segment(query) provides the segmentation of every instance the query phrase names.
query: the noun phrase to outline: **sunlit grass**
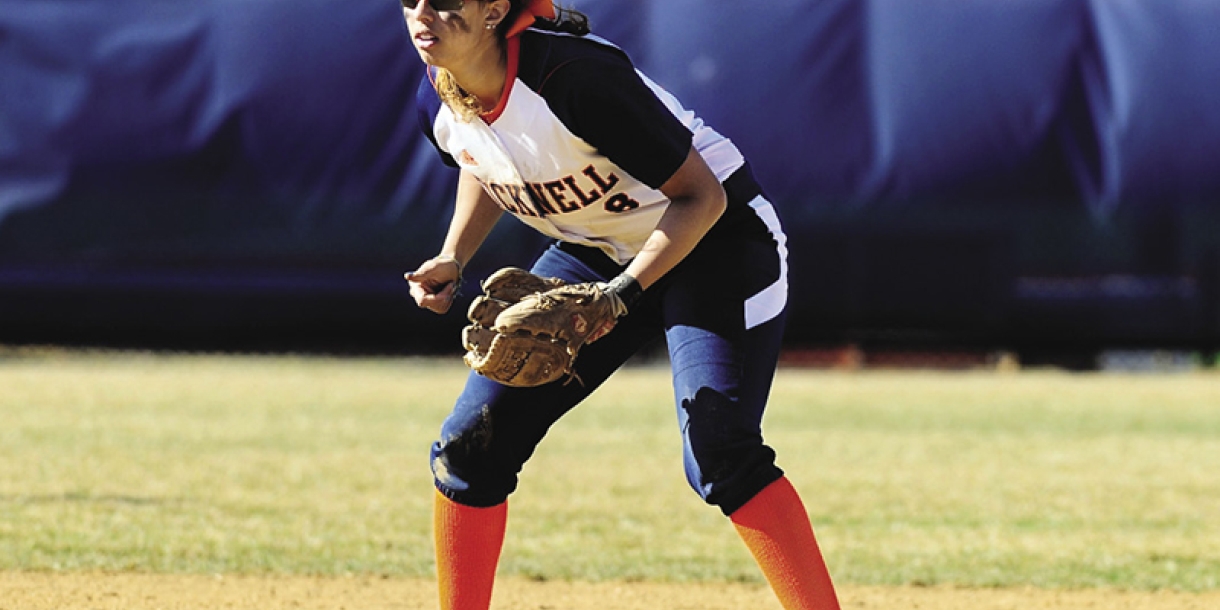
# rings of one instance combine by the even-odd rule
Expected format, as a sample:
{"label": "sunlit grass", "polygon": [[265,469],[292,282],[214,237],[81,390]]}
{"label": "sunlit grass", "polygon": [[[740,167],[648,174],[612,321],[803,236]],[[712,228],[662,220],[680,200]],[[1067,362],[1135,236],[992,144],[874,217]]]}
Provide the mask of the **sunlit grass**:
{"label": "sunlit grass", "polygon": [[[458,361],[188,355],[0,351],[0,569],[431,575],[429,445],[466,373]],[[1220,588],[1220,380],[1214,373],[1160,375],[892,372],[838,373],[782,369],[764,427],[786,471],[802,493],[836,580],[846,583],[907,583],[1202,590]],[[667,370],[657,368],[628,368],[554,428],[524,472],[512,506],[501,572],[537,578],[758,581],[756,569],[725,519],[685,487]]]}

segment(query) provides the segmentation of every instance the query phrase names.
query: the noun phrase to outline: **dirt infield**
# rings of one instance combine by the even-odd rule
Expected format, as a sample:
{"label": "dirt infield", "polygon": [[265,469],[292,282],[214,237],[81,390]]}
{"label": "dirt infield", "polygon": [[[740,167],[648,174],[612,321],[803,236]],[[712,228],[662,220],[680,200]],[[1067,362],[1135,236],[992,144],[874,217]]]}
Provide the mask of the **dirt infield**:
{"label": "dirt infield", "polygon": [[[61,574],[0,573],[0,610],[142,610],[231,609],[268,610],[407,610],[435,608],[435,586],[429,581],[358,576],[343,578],[194,576],[127,574]],[[1126,592],[1102,590],[1050,591],[1027,589],[968,589],[933,587],[841,587],[843,608],[877,610],[919,609],[938,610],[1199,610],[1220,608],[1220,591],[1197,594],[1162,592]],[[494,610],[779,610],[768,588],[745,584],[688,584],[536,582],[517,579],[498,582],[493,606]]]}

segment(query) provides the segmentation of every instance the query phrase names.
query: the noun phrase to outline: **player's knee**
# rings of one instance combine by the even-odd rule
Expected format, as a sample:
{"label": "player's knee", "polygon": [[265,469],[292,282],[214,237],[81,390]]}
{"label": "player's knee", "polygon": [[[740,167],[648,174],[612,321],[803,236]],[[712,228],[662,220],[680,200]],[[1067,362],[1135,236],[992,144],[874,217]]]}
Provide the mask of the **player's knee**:
{"label": "player's knee", "polygon": [[775,465],[775,452],[761,442],[750,447],[731,448],[694,454],[687,468],[688,484],[709,504],[718,507],[725,515],[729,515],[747,502],[756,494],[784,473]]}
{"label": "player's knee", "polygon": [[747,414],[742,414],[742,406],[724,394],[704,389],[698,392],[694,400],[683,402],[690,416],[689,424],[685,432],[686,452],[685,466],[688,483],[707,503],[717,506],[727,515],[745,503],[764,487],[783,474],[775,464],[775,452],[764,443],[757,422]]}
{"label": "player's knee", "polygon": [[479,426],[452,428],[448,423],[442,430],[441,438],[432,445],[430,463],[436,486],[452,499],[471,506],[492,506],[501,503],[514,491],[517,484],[517,469],[509,466],[491,451],[492,445],[486,429]]}
{"label": "player's knee", "polygon": [[469,487],[459,475],[455,474],[455,470],[461,470],[455,466],[450,455],[445,450],[446,445],[439,441],[433,444],[430,459],[430,466],[437,486],[446,490],[461,490]]}

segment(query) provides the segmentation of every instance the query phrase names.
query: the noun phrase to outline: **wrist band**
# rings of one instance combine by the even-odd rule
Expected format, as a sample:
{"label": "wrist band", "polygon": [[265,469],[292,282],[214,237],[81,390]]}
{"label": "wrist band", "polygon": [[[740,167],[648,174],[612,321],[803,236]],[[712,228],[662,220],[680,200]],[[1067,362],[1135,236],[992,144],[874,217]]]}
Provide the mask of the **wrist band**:
{"label": "wrist band", "polygon": [[607,289],[615,293],[629,310],[637,303],[642,296],[643,289],[635,278],[625,273],[621,273],[607,283]]}

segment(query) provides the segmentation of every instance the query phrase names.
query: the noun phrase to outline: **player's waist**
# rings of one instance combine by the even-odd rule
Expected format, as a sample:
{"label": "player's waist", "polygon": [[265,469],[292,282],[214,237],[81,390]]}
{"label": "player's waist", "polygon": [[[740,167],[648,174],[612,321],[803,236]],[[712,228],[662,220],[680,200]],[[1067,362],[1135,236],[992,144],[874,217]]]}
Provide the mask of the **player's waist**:
{"label": "player's waist", "polygon": [[761,187],[755,178],[749,163],[745,162],[726,179],[722,183],[726,196],[728,209],[738,206],[746,206],[757,197],[763,194]]}

